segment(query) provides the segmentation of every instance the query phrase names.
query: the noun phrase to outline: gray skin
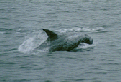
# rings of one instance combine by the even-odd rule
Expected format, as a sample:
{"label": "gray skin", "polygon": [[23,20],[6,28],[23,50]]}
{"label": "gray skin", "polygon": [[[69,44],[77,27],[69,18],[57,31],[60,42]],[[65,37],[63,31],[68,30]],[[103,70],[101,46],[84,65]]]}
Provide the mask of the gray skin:
{"label": "gray skin", "polygon": [[82,35],[79,33],[73,32],[75,33],[67,33],[59,35],[58,35],[54,32],[47,29],[41,29],[46,32],[48,36],[47,41],[48,44],[49,42],[49,48],[50,46],[49,51],[49,52],[60,51],[72,51],[74,48],[79,47],[77,46],[81,43],[86,43],[90,45],[93,44],[93,40],[90,36],[86,35],[88,34]]}

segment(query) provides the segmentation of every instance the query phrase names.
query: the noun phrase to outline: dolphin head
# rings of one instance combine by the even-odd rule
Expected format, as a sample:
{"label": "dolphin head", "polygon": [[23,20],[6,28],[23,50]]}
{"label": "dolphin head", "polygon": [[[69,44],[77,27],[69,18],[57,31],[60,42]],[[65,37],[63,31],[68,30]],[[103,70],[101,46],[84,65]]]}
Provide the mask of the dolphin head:
{"label": "dolphin head", "polygon": [[85,33],[84,37],[81,42],[84,43],[91,44],[89,45],[93,44],[93,39],[89,36],[86,34]]}

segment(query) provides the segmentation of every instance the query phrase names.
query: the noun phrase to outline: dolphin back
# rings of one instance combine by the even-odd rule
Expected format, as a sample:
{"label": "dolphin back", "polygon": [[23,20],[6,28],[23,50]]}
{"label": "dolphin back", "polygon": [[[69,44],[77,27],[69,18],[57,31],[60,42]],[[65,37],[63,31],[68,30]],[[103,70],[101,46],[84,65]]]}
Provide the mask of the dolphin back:
{"label": "dolphin back", "polygon": [[47,41],[48,39],[48,41],[52,41],[56,39],[57,39],[57,34],[54,32],[47,29],[43,29],[41,30],[45,31],[48,37]]}
{"label": "dolphin back", "polygon": [[81,43],[86,43],[91,45],[92,43],[93,45],[93,39],[89,36],[87,34],[83,35],[80,33],[76,33],[70,34],[72,33],[67,33],[60,35],[58,33],[58,35],[54,32],[47,29],[42,29],[45,33],[46,31],[47,37],[48,35],[47,42],[51,43],[49,45],[50,49],[49,47],[49,52],[58,51],[70,51],[77,47],[79,47],[77,46]]}

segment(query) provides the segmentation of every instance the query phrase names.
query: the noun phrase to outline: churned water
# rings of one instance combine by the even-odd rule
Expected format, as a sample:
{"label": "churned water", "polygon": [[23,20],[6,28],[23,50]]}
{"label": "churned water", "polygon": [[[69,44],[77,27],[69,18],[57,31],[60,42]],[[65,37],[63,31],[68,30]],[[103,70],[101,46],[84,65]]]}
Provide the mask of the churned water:
{"label": "churned water", "polygon": [[[0,0],[0,82],[121,82],[121,0]],[[47,35],[41,30],[43,28],[53,30],[61,33],[69,31],[72,32],[82,32],[92,37],[94,41],[94,44],[90,46],[91,45],[84,44],[83,46],[79,46],[80,51],[70,52],[63,51],[59,51],[48,53],[48,49],[38,50],[34,50],[47,39]]]}

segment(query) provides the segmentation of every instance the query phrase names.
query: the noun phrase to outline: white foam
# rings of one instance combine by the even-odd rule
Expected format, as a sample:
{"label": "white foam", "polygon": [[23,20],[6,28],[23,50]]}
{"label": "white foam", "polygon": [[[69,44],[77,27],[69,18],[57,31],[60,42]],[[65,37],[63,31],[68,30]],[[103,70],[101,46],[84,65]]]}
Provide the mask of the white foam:
{"label": "white foam", "polygon": [[99,32],[104,31],[106,30],[102,27],[95,27],[97,28],[91,30],[94,32]]}
{"label": "white foam", "polygon": [[85,49],[92,48],[96,46],[96,44],[89,45],[89,44],[84,43],[80,43],[80,45],[75,49],[77,50],[81,49]]}

